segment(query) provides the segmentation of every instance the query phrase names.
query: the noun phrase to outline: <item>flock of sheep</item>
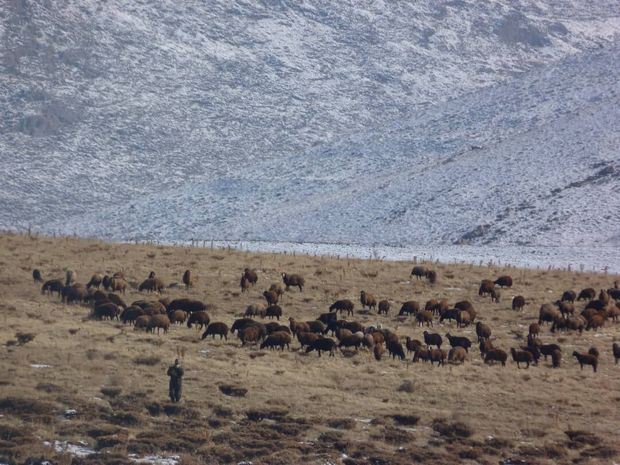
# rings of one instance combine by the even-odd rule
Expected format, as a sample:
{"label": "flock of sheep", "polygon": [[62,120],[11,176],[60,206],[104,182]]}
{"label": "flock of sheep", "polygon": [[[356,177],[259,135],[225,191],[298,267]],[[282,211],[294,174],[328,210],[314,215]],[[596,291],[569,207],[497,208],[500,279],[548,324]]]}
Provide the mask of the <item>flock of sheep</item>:
{"label": "flock of sheep", "polygon": [[[75,271],[67,271],[65,278],[43,281],[40,271],[35,269],[33,273],[34,282],[42,283],[42,293],[57,293],[63,303],[85,303],[92,306],[92,319],[117,319],[140,330],[166,333],[172,324],[183,324],[203,330],[202,340],[209,336],[227,340],[229,334],[236,334],[242,346],[260,344],[260,349],[289,348],[295,338],[305,352],[317,351],[319,358],[323,351],[333,357],[336,350],[368,348],[378,361],[387,353],[393,358],[405,359],[407,354],[413,353],[412,362],[425,361],[442,365],[446,363],[460,364],[467,360],[471,346],[477,344],[484,362],[506,364],[509,354],[517,366],[537,364],[541,356],[550,357],[554,368],[561,367],[562,351],[558,343],[542,344],[539,338],[541,327],[549,323],[551,332],[597,330],[609,321],[617,322],[620,315],[620,290],[616,281],[614,287],[597,293],[593,288],[583,289],[578,295],[573,291],[566,291],[554,304],[546,303],[540,307],[538,323],[530,323],[526,344],[511,348],[509,353],[495,345],[491,340],[492,327],[476,319],[478,315],[471,302],[464,300],[451,305],[447,299],[430,299],[423,305],[413,300],[402,303],[398,313],[400,317],[412,316],[419,326],[433,327],[436,322],[455,321],[457,329],[474,324],[477,340],[472,342],[468,337],[445,334],[450,350],[441,349],[445,339],[438,333],[423,332],[423,341],[406,337],[403,345],[401,336],[381,325],[365,326],[361,322],[342,319],[342,315],[353,316],[355,303],[348,299],[337,300],[314,320],[298,321],[291,316],[286,325],[279,323],[285,312],[278,304],[284,293],[295,287],[302,291],[306,281],[301,275],[282,273],[283,284],[275,283],[262,293],[266,304],[249,304],[243,317],[235,320],[231,326],[223,322],[210,320],[209,312],[214,309],[201,301],[187,298],[150,300],[139,300],[127,305],[119,294],[124,294],[129,285],[123,272],[108,275],[94,274],[86,285],[77,283]],[[501,288],[512,286],[512,277],[501,276],[495,280],[482,280],[478,293],[499,302]],[[362,290],[360,296],[361,307],[387,316],[391,306],[388,300],[378,300],[375,296]],[[136,288],[141,291],[162,293],[166,286],[152,271]],[[580,366],[590,365],[596,373],[600,352],[593,346],[587,353],[572,352]],[[247,292],[259,281],[257,272],[246,267],[240,279],[241,292]],[[437,272],[415,265],[410,276],[436,282]],[[515,296],[512,301],[513,310],[522,311],[526,302],[524,296]],[[181,279],[188,290],[193,284],[191,270],[186,270]],[[616,364],[620,358],[620,345],[613,343],[612,351]],[[266,323],[259,322],[255,317],[276,320]],[[576,307],[580,301],[586,302],[580,312]]]}

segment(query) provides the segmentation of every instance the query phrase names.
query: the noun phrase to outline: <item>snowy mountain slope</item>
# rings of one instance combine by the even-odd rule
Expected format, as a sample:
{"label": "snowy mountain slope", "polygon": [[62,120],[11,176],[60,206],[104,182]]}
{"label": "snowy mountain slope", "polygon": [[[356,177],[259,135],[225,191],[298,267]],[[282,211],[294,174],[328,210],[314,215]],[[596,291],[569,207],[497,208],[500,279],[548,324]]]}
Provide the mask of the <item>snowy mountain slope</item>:
{"label": "snowy mountain slope", "polygon": [[[339,206],[328,200],[343,198],[342,208],[353,208],[353,198],[374,193],[350,180],[346,164],[359,164],[360,170],[376,170],[389,186],[404,182],[390,177],[411,166],[437,163],[436,157],[458,155],[464,138],[474,144],[491,140],[484,118],[475,127],[459,123],[464,114],[449,109],[478,102],[477,93],[500,82],[519,82],[526,75],[572,55],[595,53],[614,44],[620,30],[620,12],[615,1],[464,1],[378,2],[305,0],[301,2],[246,1],[142,2],[75,0],[39,2],[12,0],[0,5],[0,98],[4,107],[0,121],[0,227],[24,227],[71,232],[76,231],[108,237],[198,235],[275,237],[304,237],[315,232],[323,237],[347,237],[346,228],[330,232],[310,218],[330,220],[315,212],[303,219],[295,205],[303,195],[314,205],[329,205],[337,218]],[[493,130],[507,135],[542,125],[548,115],[537,106],[541,121],[511,122],[512,112],[499,113],[504,121],[493,120]],[[355,226],[352,238],[379,241],[405,237],[403,232],[386,236],[366,227],[361,234]],[[454,114],[454,134],[441,123],[446,114]],[[287,230],[278,212],[299,219]],[[405,207],[391,199],[395,216]],[[550,108],[557,108],[553,93],[548,96]],[[457,236],[445,230],[447,241]],[[372,219],[386,216],[377,210]]]}
{"label": "snowy mountain slope", "polygon": [[234,175],[207,182],[194,182],[149,195],[126,206],[100,209],[72,223],[58,222],[50,227],[80,234],[122,239],[188,240],[192,238],[252,239],[371,244],[448,244],[452,243],[558,245],[616,244],[620,229],[620,160],[616,152],[620,142],[620,89],[619,76],[620,46],[616,45],[593,52],[579,54],[550,67],[538,68],[513,80],[422,110],[406,120],[316,146],[301,157],[296,155],[238,167]]}

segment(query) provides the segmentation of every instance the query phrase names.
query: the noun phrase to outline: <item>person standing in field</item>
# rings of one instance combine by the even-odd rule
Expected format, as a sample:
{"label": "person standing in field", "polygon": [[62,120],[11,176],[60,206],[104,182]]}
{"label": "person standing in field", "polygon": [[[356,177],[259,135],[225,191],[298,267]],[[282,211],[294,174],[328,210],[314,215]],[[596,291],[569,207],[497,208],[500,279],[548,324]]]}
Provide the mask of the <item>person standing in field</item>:
{"label": "person standing in field", "polygon": [[170,366],[166,374],[170,377],[169,386],[169,395],[171,402],[177,402],[180,400],[182,392],[182,378],[184,374],[183,368],[179,364],[179,360],[175,359],[174,365]]}

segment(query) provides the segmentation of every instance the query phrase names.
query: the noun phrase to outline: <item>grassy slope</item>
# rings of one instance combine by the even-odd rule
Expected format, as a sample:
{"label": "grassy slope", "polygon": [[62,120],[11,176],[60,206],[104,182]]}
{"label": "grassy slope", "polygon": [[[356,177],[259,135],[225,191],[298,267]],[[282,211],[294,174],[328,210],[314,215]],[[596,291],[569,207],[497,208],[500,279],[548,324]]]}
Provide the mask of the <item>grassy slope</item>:
{"label": "grassy slope", "polygon": [[[183,463],[236,463],[244,459],[259,463],[339,463],[343,452],[362,463],[461,462],[496,463],[503,457],[519,456],[533,463],[609,463],[620,451],[616,417],[620,404],[620,366],[614,366],[610,348],[620,326],[609,324],[598,333],[552,335],[546,327],[541,336],[545,342],[559,342],[563,349],[563,368],[553,371],[548,361],[528,370],[518,370],[511,361],[505,368],[485,366],[475,349],[464,366],[441,368],[386,360],[377,363],[369,352],[331,358],[299,353],[296,341],[292,350],[279,353],[242,348],[236,339],[200,341],[200,333],[183,325],[159,336],[136,332],[118,323],[87,320],[88,307],[62,305],[54,298],[43,296],[29,274],[37,266],[46,278],[63,276],[66,266],[77,271],[79,282],[86,282],[93,272],[125,269],[130,281],[140,282],[152,269],[167,282],[179,281],[184,270],[191,267],[198,281],[193,290],[168,289],[168,297],[190,296],[215,305],[211,320],[231,323],[250,303],[262,301],[261,292],[284,271],[303,273],[308,288],[287,293],[282,303],[286,318],[313,319],[337,298],[350,298],[356,302],[362,289],[392,301],[390,316],[355,315],[363,323],[377,323],[422,340],[422,332],[411,319],[399,320],[395,316],[402,301],[446,297],[452,302],[470,298],[483,320],[492,326],[497,345],[509,351],[537,317],[540,304],[553,301],[566,289],[610,287],[614,277],[584,273],[494,268],[436,264],[440,279],[436,285],[408,280],[411,263],[352,260],[215,250],[101,243],[97,241],[1,235],[0,240],[0,343],[15,339],[16,331],[37,334],[27,345],[0,347],[0,456],[21,462],[30,456],[43,456],[71,464],[70,456],[56,453],[41,443],[46,440],[86,441],[91,446],[107,450],[107,455],[79,460],[90,463],[122,463],[127,453],[180,453]],[[168,405],[166,367],[179,355],[186,370],[183,401],[175,410]],[[503,291],[500,305],[477,297],[478,281],[507,272],[515,278],[515,287]],[[570,355],[574,349],[586,350],[594,344],[602,351],[599,372],[581,371]],[[566,429],[582,429],[600,435],[601,443],[567,449]],[[473,435],[455,439],[432,430],[435,419],[447,419],[449,426],[462,421]],[[238,277],[246,265],[259,269],[259,284],[247,294],[239,294]],[[246,397],[227,397],[217,388],[224,383],[248,389]],[[510,310],[511,296],[522,293],[529,302],[522,315]],[[473,329],[459,330],[450,324],[434,328],[439,332],[475,336]],[[420,417],[416,425],[401,425],[392,418],[398,414]],[[282,418],[254,422],[246,416],[253,411]],[[77,416],[67,421],[61,416],[66,408],[76,408]],[[155,365],[136,364],[137,357],[154,357]],[[128,302],[144,297],[132,289],[124,298]],[[52,365],[48,368],[32,368],[35,363]],[[117,388],[105,396],[100,388]],[[409,380],[411,389],[398,389]]]}

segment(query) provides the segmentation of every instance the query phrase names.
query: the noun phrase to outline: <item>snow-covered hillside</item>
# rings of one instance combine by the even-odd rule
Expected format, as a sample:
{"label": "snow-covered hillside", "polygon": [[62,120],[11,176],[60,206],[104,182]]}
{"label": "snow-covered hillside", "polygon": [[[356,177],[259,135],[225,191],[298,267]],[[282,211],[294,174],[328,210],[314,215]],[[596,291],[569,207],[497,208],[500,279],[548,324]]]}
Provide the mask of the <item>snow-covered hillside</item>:
{"label": "snow-covered hillside", "polygon": [[0,185],[0,228],[23,227],[117,239],[187,240],[193,238],[280,240],[374,244],[513,244],[581,246],[620,244],[619,65],[620,10],[616,2],[543,1],[359,2],[258,2],[140,2],[72,0],[60,2],[14,2],[1,7],[0,35],[8,46],[1,54],[0,94],[5,96],[0,132],[3,181]]}

